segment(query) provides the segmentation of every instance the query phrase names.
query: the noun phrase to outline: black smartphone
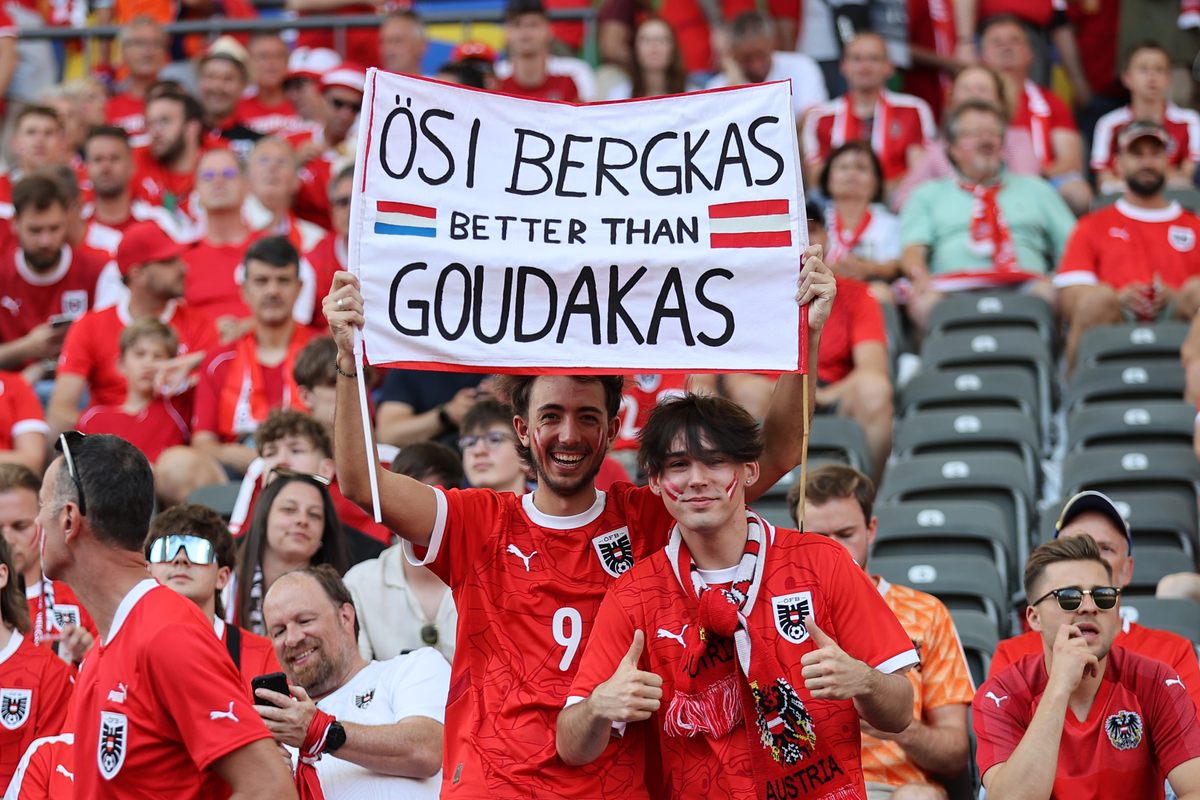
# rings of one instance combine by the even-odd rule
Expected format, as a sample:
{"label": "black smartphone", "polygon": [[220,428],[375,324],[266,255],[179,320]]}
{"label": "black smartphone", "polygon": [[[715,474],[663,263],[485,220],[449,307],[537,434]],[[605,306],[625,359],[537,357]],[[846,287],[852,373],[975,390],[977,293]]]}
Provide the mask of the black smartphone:
{"label": "black smartphone", "polygon": [[290,695],[287,679],[283,672],[275,672],[254,677],[251,682],[252,692],[254,692],[254,703],[261,705],[273,706],[278,707],[275,703],[257,695],[257,689],[262,688],[284,695]]}

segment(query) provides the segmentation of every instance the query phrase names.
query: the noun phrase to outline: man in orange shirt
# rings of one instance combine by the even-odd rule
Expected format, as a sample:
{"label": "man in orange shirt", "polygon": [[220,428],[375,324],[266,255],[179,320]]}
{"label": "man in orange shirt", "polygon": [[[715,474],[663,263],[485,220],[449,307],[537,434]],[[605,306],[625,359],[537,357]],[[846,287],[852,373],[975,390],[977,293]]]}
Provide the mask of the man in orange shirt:
{"label": "man in orange shirt", "polygon": [[[951,617],[943,604],[933,596],[908,587],[891,584],[879,576],[869,576],[913,642],[921,662],[918,667],[905,673],[914,687],[914,719],[907,729],[898,734],[880,732],[863,722],[862,762],[869,800],[945,800],[947,794],[933,776],[953,777],[968,767],[967,709],[974,695],[974,688]],[[869,477],[848,466],[831,464],[813,471],[808,477],[803,521],[807,529],[839,541],[865,571],[878,520],[871,514],[876,490]],[[793,521],[800,518],[798,490],[788,496]]]}
{"label": "man in orange shirt", "polygon": [[[1128,525],[1111,499],[1098,491],[1086,491],[1076,495],[1067,501],[1056,524],[1056,537],[1090,534],[1098,544],[1103,558],[1112,568],[1114,585],[1122,588],[1128,584],[1133,574],[1132,536]],[[1113,644],[1165,663],[1175,671],[1200,710],[1200,668],[1194,647],[1184,638],[1168,631],[1148,628],[1123,618]],[[1043,651],[1042,636],[1034,630],[1000,642],[989,669],[989,678],[994,677],[1024,656]]]}

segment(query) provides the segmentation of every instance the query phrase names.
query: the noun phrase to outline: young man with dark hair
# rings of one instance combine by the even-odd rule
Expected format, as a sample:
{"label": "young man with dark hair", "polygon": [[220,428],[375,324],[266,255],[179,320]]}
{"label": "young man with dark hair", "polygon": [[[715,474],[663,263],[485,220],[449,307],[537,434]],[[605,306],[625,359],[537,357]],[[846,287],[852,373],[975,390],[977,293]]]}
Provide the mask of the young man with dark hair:
{"label": "young man with dark hair", "polygon": [[144,545],[151,575],[161,583],[194,602],[212,622],[214,632],[229,654],[240,674],[248,695],[252,693],[251,680],[256,676],[280,671],[279,663],[270,640],[239,627],[226,624],[222,591],[228,583],[236,562],[236,546],[224,520],[213,509],[200,505],[185,504],[175,506],[155,516]]}
{"label": "young man with dark hair", "polygon": [[[661,500],[646,488],[618,482],[605,491],[597,490],[595,479],[620,426],[621,377],[541,375],[505,380],[519,452],[527,456],[538,481],[534,491],[520,496],[477,489],[443,491],[388,472],[379,475],[382,517],[391,529],[411,544],[410,560],[429,567],[450,586],[461,614],[454,677],[464,687],[447,708],[449,736],[446,746],[445,790],[460,797],[493,800],[534,795],[577,796],[624,795],[639,761],[632,752],[582,768],[571,767],[554,754],[554,720],[566,696],[591,624],[607,587],[634,564],[665,546],[670,520]],[[340,271],[323,306],[337,346],[338,396],[334,446],[343,492],[361,505],[371,501],[367,470],[368,442],[364,437],[355,380],[359,360],[353,353],[354,327],[363,325],[363,300],[356,277]],[[799,461],[803,441],[801,376],[783,376],[766,422],[768,451],[749,494],[755,499]],[[796,302],[809,305],[808,364],[816,370],[819,340],[835,294],[832,274],[819,258],[820,248],[808,249]]]}
{"label": "young man with dark hair", "polygon": [[239,123],[264,136],[282,136],[303,130],[308,126],[286,97],[283,87],[287,73],[289,53],[288,45],[278,33],[263,31],[252,35],[247,45],[248,65],[252,84],[249,92],[238,101],[235,113],[235,117]]}
{"label": "young man with dark hair", "polygon": [[1196,709],[1180,676],[1166,665],[1112,644],[1120,627],[1119,594],[1111,568],[1090,535],[1058,538],[1035,549],[1026,562],[1023,587],[1030,602],[1025,614],[1030,627],[1040,635],[1043,650],[1025,656],[978,688],[973,705],[973,723],[978,743],[977,760],[984,787],[992,797],[1049,798],[1162,798],[1164,776],[1179,799],[1200,797],[1200,732]]}
{"label": "young man with dark hair", "polygon": [[640,796],[690,798],[706,794],[741,799],[792,796],[865,796],[860,753],[859,717],[874,729],[899,733],[911,722],[912,688],[900,671],[919,663],[913,645],[872,584],[841,547],[822,537],[772,527],[746,506],[746,488],[758,481],[763,447],[756,422],[744,409],[723,398],[690,394],[657,406],[642,434],[638,465],[676,522],[666,547],[634,566],[608,591],[558,723],[557,750],[567,764],[588,764],[608,750],[638,753],[648,744],[662,758],[663,786],[647,785]]}
{"label": "young man with dark hair", "polygon": [[149,88],[145,105],[145,120],[149,142],[147,146],[134,151],[136,192],[149,203],[166,208],[170,213],[179,210],[187,211],[188,199],[195,187],[196,170],[203,148],[204,125],[202,108],[192,96],[168,84],[157,84]]}
{"label": "young man with dark hair", "polygon": [[98,649],[83,665],[72,706],[78,757],[74,761],[75,791],[85,798],[111,798],[127,796],[202,796],[232,789],[232,798],[295,798],[293,783],[265,728],[244,696],[243,684],[227,653],[212,633],[212,621],[193,603],[157,583],[147,570],[143,548],[154,506],[154,482],[148,461],[136,448],[115,436],[68,433],[59,438],[59,455],[49,466],[40,492],[41,508],[36,521],[43,532],[43,566],[48,577],[69,582],[93,615],[101,634]]}
{"label": "young man with dark hair", "polygon": [[517,442],[512,423],[512,412],[509,407],[495,400],[480,400],[464,415],[458,442],[462,455],[463,468],[471,486],[522,495],[527,489],[529,473],[517,448]]}

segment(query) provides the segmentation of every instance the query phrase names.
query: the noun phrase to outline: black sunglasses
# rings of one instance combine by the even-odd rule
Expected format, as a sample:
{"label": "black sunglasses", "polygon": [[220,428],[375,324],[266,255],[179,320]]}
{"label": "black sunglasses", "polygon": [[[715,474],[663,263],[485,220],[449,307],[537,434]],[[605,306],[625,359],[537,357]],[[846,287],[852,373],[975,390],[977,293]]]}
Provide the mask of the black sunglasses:
{"label": "black sunglasses", "polygon": [[360,110],[360,104],[355,102],[347,101],[337,98],[329,98],[329,102],[335,110],[352,110],[356,112]]}
{"label": "black sunglasses", "polygon": [[79,511],[82,516],[86,516],[86,503],[83,485],[72,452],[72,443],[77,451],[85,435],[78,431],[64,431],[58,438],[55,449],[63,454],[65,464],[69,475],[77,489]]}
{"label": "black sunglasses", "polygon": [[328,489],[331,485],[331,480],[324,476],[318,474],[303,472],[284,467],[274,467],[268,475],[268,483],[275,476],[291,479],[300,479],[309,481],[317,484]]}
{"label": "black sunglasses", "polygon": [[1090,589],[1083,589],[1079,587],[1066,587],[1050,591],[1030,605],[1036,606],[1051,596],[1056,598],[1061,609],[1065,611],[1073,611],[1079,608],[1085,595],[1090,595],[1094,603],[1099,610],[1105,611],[1113,609],[1117,602],[1121,589],[1110,586],[1103,586]]}

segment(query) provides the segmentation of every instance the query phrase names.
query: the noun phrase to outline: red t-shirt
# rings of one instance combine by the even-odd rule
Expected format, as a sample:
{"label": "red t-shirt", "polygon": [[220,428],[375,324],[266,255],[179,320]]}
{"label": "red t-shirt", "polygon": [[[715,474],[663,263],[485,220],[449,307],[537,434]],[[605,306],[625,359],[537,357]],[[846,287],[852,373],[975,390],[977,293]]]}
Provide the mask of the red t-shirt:
{"label": "red t-shirt", "polygon": [[[233,442],[253,434],[264,418],[256,418],[251,400],[252,376],[249,369],[237,376],[233,371],[240,339],[223,348],[212,352],[201,367],[201,378],[195,389],[194,411],[191,427],[193,434],[203,431],[214,433],[224,442]],[[278,366],[259,366],[263,391],[269,409],[300,407],[300,400],[291,389],[294,357],[286,357]],[[226,386],[231,381],[239,381],[238,407],[233,410],[234,430],[226,430],[221,419],[223,394]],[[297,325],[292,337],[301,336],[306,342],[310,335],[307,330]],[[250,332],[246,337],[254,337],[254,332]]]}
{"label": "red t-shirt", "polygon": [[214,762],[236,750],[271,736],[246,697],[243,683],[222,643],[213,635],[212,619],[207,619],[193,602],[149,578],[136,585],[118,606],[106,642],[98,642],[86,657],[77,682],[74,705],[76,735],[75,788],[77,797],[98,798],[142,797],[215,798],[227,796],[228,787],[210,768]]}
{"label": "red t-shirt", "polygon": [[[123,404],[126,396],[126,378],[116,369],[120,355],[119,340],[121,333],[132,321],[126,303],[115,306],[88,313],[72,325],[66,336],[58,366],[59,373],[77,375],[87,380],[90,406]],[[219,340],[215,324],[207,314],[191,306],[171,302],[160,319],[175,331],[180,341],[179,355],[217,348]]]}
{"label": "red t-shirt", "polygon": [[340,236],[335,232],[331,232],[321,239],[305,256],[315,272],[316,279],[312,327],[327,328],[328,324],[322,312],[323,299],[329,294],[335,272],[347,269],[346,262],[347,253],[344,246],[340,244]]}
{"label": "red t-shirt", "polygon": [[91,308],[95,298],[96,285],[105,265],[103,260],[85,251],[76,252],[68,245],[64,245],[59,263],[48,273],[36,273],[28,267],[22,250],[13,243],[0,258],[0,341],[12,341],[20,338],[37,326],[58,315],[77,320]]}
{"label": "red t-shirt", "polygon": [[931,109],[924,101],[912,95],[883,91],[871,119],[864,120],[854,116],[849,100],[843,96],[817,106],[808,114],[803,127],[804,154],[809,163],[825,160],[834,149],[849,141],[867,140],[882,164],[885,179],[890,180],[901,177],[908,172],[908,148],[913,145],[926,146],[936,138],[937,132]]}
{"label": "red t-shirt", "polygon": [[47,648],[38,647],[14,629],[6,645],[0,651],[0,786],[7,786],[23,754],[35,738],[60,734],[65,722],[74,680],[74,670]]}
{"label": "red t-shirt", "polygon": [[[302,29],[297,33],[296,47],[323,48],[337,50],[344,56],[357,63],[368,66],[381,65],[378,47],[378,31],[376,27],[363,27],[345,29],[344,49],[337,46],[334,34],[331,28],[310,28]],[[315,15],[371,15],[379,13],[379,6],[368,3],[347,5],[307,14],[303,11],[297,15],[301,17]]]}
{"label": "red t-shirt", "polygon": [[18,800],[57,800],[74,797],[73,762],[73,734],[65,733],[60,735],[36,739],[31,745],[32,750],[27,752],[29,757],[19,766],[8,791]]}
{"label": "red t-shirt", "polygon": [[981,0],[976,19],[985,20],[993,16],[1008,15],[1013,15],[1038,28],[1047,28],[1054,12],[1054,0]]}
{"label": "red t-shirt", "polygon": [[147,132],[145,117],[145,101],[126,92],[112,96],[107,102],[106,113],[108,124],[122,128],[129,136],[131,144],[136,147],[146,144]]}
{"label": "red t-shirt", "polygon": [[250,317],[250,312],[241,295],[241,286],[244,255],[249,247],[261,234],[252,231],[242,243],[214,245],[202,240],[184,253],[183,258],[188,267],[185,283],[185,298],[188,305],[207,314],[213,321],[226,316],[241,318]]}
{"label": "red t-shirt", "polygon": [[16,438],[24,433],[37,432],[49,435],[49,428],[44,419],[44,414],[41,404],[33,390],[20,374],[0,371],[0,450],[11,450]]}
{"label": "red t-shirt", "polygon": [[1124,97],[1126,91],[1120,80],[1118,72],[1118,49],[1121,0],[1074,0],[1066,3],[1066,10],[1076,39],[1077,49],[1085,77],[1093,92],[1112,98]]}
{"label": "red t-shirt", "polygon": [[1139,209],[1120,199],[1115,204],[1088,214],[1079,220],[1067,244],[1054,280],[1057,286],[1106,284],[1118,290],[1131,283],[1153,284],[1156,278],[1169,288],[1178,289],[1185,281],[1200,274],[1200,218],[1173,202],[1166,208],[1158,210]]}
{"label": "red t-shirt", "polygon": [[[1104,674],[1086,720],[1079,720],[1069,709],[1065,714],[1051,799],[1086,798],[1093,800],[1150,800],[1164,797],[1164,778],[1173,768],[1191,759],[1200,758],[1200,729],[1195,708],[1178,676],[1162,663],[1114,645],[1108,656]],[[980,686],[972,706],[980,775],[1008,760],[1026,732],[1049,680],[1043,653],[1026,656]]]}
{"label": "red t-shirt", "polygon": [[[1200,710],[1200,668],[1195,649],[1191,642],[1176,634],[1165,630],[1150,628],[1134,623],[1125,623],[1116,636],[1113,645],[1166,664],[1182,679],[1198,710]],[[1028,655],[1043,653],[1043,645],[1040,633],[1033,631],[1027,632],[1000,642],[989,668],[989,677],[994,677],[1019,660]]]}
{"label": "red t-shirt", "polygon": [[571,76],[548,74],[545,79],[539,86],[527,87],[520,84],[511,76],[498,82],[496,91],[527,98],[571,102],[578,102],[580,98],[578,88]]}
{"label": "red t-shirt", "polygon": [[234,111],[234,122],[265,136],[283,136],[310,128],[311,124],[301,117],[291,103],[285,100],[275,105],[265,105],[257,95],[240,99]]}
{"label": "red t-shirt", "polygon": [[[262,675],[282,671],[271,640],[239,627],[240,643],[239,653],[240,661],[238,669],[245,689],[252,702],[259,702],[254,697],[251,682],[254,678]],[[228,655],[228,632],[229,626],[224,620],[214,619],[214,629],[223,648]]]}
{"label": "red t-shirt", "polygon": [[832,384],[845,378],[853,368],[853,348],[861,343],[877,341],[886,346],[886,335],[882,309],[866,283],[836,275],[838,295],[834,308],[822,331],[818,356],[818,378],[822,384]]}
{"label": "red t-shirt", "polygon": [[190,416],[185,399],[183,409],[179,409],[180,398],[156,397],[136,415],[124,411],[122,405],[94,405],[80,416],[77,427],[84,434],[113,434],[127,440],[140,450],[152,465],[164,450],[174,446],[185,445],[190,441],[190,429],[187,420]]}
{"label": "red t-shirt", "polygon": [[677,373],[659,374],[633,375],[626,382],[621,401],[619,416],[621,420],[621,428],[617,438],[612,447],[613,450],[636,450],[639,446],[638,435],[649,419],[650,414],[659,403],[667,399],[687,393],[687,375]]}
{"label": "red t-shirt", "polygon": [[1078,131],[1070,108],[1057,95],[1027,80],[1018,99],[1013,117],[1010,123],[1011,128],[1027,130],[1032,137],[1035,154],[1042,165],[1053,163],[1055,156],[1051,134],[1055,130],[1061,129]]}
{"label": "red t-shirt", "polygon": [[165,207],[168,211],[187,210],[189,198],[195,186],[195,177],[193,172],[173,172],[156,160],[146,146],[133,150],[135,169],[133,188],[135,196],[153,205]]}
{"label": "red t-shirt", "polygon": [[[887,674],[918,664],[913,644],[869,578],[840,545],[821,535],[775,528],[773,544],[765,548],[764,574],[748,619],[753,644],[770,641],[783,672],[814,720],[816,749],[789,773],[773,781],[760,793],[751,768],[751,748],[760,746],[740,723],[724,738],[666,736],[658,713],[648,725],[633,724],[605,752],[643,751],[640,736],[653,736],[650,746],[659,750],[667,791],[654,797],[686,798],[713,797],[753,800],[759,797],[865,797],[858,714],[852,701],[815,700],[805,688],[800,659],[817,648],[806,628],[798,639],[784,635],[777,617],[788,602],[805,603],[819,625],[850,655]],[[613,587],[601,608],[569,696],[583,699],[610,677],[629,649],[635,629],[645,632],[645,649],[638,667],[663,677],[662,709],[668,708],[676,690],[684,649],[672,634],[696,623],[694,599],[690,603],[675,576],[669,547],[638,564]],[[701,664],[710,674],[703,682],[710,685],[739,669],[731,640],[713,639]]]}
{"label": "red t-shirt", "polygon": [[[1161,123],[1168,136],[1167,150],[1171,167],[1178,168],[1188,161],[1200,161],[1200,114],[1194,110],[1181,108],[1172,104],[1167,104]],[[1103,170],[1116,171],[1117,141],[1119,134],[1135,119],[1132,110],[1128,105],[1103,115],[1096,123],[1091,154],[1091,168],[1097,172]]]}
{"label": "red t-shirt", "polygon": [[98,630],[88,612],[68,585],[60,581],[52,581],[44,578],[33,585],[25,588],[31,623],[30,639],[35,644],[53,645],[60,637],[62,631],[69,625],[80,625],[95,637]]}
{"label": "red t-shirt", "polygon": [[573,517],[551,517],[535,509],[532,494],[520,496],[480,489],[437,491],[439,514],[429,547],[420,552],[431,570],[450,586],[459,615],[457,646],[446,713],[443,794],[449,798],[625,798],[643,763],[640,754],[626,753],[578,767],[567,766],[556,754],[555,722],[565,700],[606,588],[632,565],[664,547],[673,522],[662,503],[648,488],[619,483],[599,495],[591,509]]}
{"label": "red t-shirt", "polygon": [[[907,0],[909,44],[921,47],[946,57],[953,57],[957,42],[954,5],[950,0]],[[950,87],[950,78],[948,74],[932,66],[914,63],[904,70],[904,87],[905,91],[925,101],[930,107],[936,119],[940,119],[945,100]]]}

